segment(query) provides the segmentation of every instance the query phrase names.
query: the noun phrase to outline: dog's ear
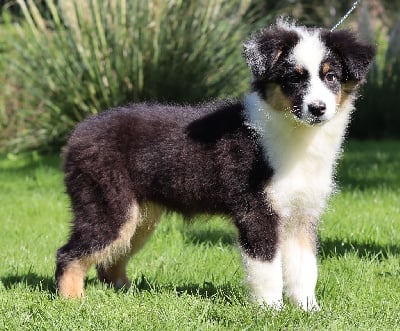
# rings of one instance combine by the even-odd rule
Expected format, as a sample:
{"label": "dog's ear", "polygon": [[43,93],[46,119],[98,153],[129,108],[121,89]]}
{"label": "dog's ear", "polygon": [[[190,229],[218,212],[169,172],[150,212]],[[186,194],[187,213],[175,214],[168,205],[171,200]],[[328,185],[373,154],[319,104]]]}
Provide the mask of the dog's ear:
{"label": "dog's ear", "polygon": [[243,53],[247,63],[254,76],[257,78],[261,78],[264,76],[273,68],[274,64],[298,42],[299,38],[298,34],[295,32],[277,28],[275,29],[269,29],[263,30],[254,35],[243,43]]}
{"label": "dog's ear", "polygon": [[329,49],[333,50],[341,59],[344,66],[344,71],[343,75],[344,81],[347,81],[357,83],[364,80],[368,72],[370,66],[375,55],[375,47],[358,40],[356,36],[349,30],[342,30],[340,31],[327,31],[321,35],[321,38]]}

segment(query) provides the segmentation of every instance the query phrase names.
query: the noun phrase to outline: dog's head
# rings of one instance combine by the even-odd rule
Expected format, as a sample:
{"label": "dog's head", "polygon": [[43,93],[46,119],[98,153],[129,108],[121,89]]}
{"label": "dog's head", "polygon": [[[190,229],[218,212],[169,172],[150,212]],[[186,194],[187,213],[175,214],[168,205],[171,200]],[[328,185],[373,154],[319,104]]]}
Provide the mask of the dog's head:
{"label": "dog's head", "polygon": [[296,120],[311,125],[323,123],[331,119],[349,97],[352,97],[360,84],[365,78],[372,60],[375,54],[375,48],[358,40],[353,33],[347,30],[332,32],[328,30],[300,27],[284,22],[280,22],[274,27],[262,31],[252,37],[244,43],[244,54],[247,62],[253,74],[252,86],[254,91],[267,102],[270,107],[277,111],[282,111],[293,115]]}

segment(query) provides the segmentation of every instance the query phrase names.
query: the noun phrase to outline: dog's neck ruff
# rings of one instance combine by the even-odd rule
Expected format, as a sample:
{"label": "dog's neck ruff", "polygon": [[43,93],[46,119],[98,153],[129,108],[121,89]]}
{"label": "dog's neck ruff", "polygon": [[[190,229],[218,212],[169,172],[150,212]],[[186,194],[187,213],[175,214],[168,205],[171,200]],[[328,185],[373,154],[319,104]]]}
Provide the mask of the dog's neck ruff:
{"label": "dog's neck ruff", "polygon": [[304,158],[315,157],[326,158],[330,156],[328,163],[332,163],[335,160],[344,136],[353,106],[351,98],[339,109],[331,120],[321,125],[317,125],[311,126],[296,120],[293,115],[285,111],[278,111],[271,108],[268,103],[261,99],[257,93],[253,92],[245,97],[244,101],[247,125],[258,133],[260,137],[260,142],[265,150],[266,156],[275,171],[281,170],[291,166],[285,162],[280,161],[279,159],[291,157],[299,161]]}
{"label": "dog's neck ruff", "polygon": [[333,189],[333,173],[340,150],[341,145],[353,106],[350,100],[340,109],[330,121],[318,126],[310,126],[298,122],[286,112],[278,111],[273,109],[255,93],[246,96],[244,103],[247,120],[247,125],[257,132],[264,151],[265,158],[274,170],[274,174],[268,187],[267,192],[276,203],[275,207],[283,218],[291,218],[297,212],[297,208],[301,206],[309,206],[312,217],[318,218],[325,205],[326,200]]}

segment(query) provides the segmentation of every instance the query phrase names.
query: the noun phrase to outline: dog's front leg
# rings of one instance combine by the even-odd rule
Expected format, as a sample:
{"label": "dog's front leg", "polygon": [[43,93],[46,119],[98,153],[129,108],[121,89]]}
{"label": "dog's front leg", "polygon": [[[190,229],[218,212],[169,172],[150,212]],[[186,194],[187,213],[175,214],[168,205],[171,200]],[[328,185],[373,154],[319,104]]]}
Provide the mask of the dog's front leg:
{"label": "dog's front leg", "polygon": [[285,232],[282,237],[281,248],[282,254],[283,272],[285,292],[291,301],[306,311],[317,311],[320,309],[317,303],[315,293],[315,289],[317,281],[318,272],[317,268],[316,245],[316,240],[315,225],[310,223],[299,223],[295,228]]}
{"label": "dog's front leg", "polygon": [[247,274],[246,280],[249,287],[250,287],[252,299],[261,305],[265,305],[277,309],[281,309],[283,304],[282,296],[283,286],[282,270],[281,255],[279,251],[277,251],[273,259],[269,261],[261,258],[250,257],[247,253],[243,252],[243,259]]}
{"label": "dog's front leg", "polygon": [[242,252],[243,261],[247,274],[246,279],[251,292],[252,299],[260,304],[280,309],[283,303],[282,299],[283,283],[281,253],[278,248],[278,232],[279,221],[277,216],[271,212],[267,213],[258,210],[249,213],[237,223],[239,231],[239,241]]}

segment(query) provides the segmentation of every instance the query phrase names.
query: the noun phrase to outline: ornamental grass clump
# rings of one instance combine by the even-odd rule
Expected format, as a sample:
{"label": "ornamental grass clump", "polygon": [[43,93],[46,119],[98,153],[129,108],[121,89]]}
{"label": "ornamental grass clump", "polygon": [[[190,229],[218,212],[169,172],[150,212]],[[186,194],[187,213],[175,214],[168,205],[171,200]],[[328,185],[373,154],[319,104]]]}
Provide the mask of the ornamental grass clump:
{"label": "ornamental grass clump", "polygon": [[354,115],[354,120],[351,126],[350,134],[354,137],[359,138],[399,138],[400,114],[400,109],[398,105],[400,86],[400,20],[398,20],[391,30],[387,39],[381,35],[377,38],[378,53],[377,60],[370,72],[366,83],[362,89],[362,96],[357,102],[357,111]]}
{"label": "ornamental grass clump", "polygon": [[18,31],[17,38],[10,41],[16,51],[9,61],[11,71],[28,101],[21,110],[26,125],[17,140],[21,148],[35,146],[53,148],[62,145],[68,132],[89,114],[94,114],[113,106],[140,101],[183,102],[196,102],[213,98],[236,95],[244,91],[249,84],[247,70],[241,55],[241,40],[249,33],[242,23],[243,16],[248,14],[250,1],[230,0],[173,0],[168,1],[158,0],[91,0],[86,2],[77,0],[66,1],[46,0],[44,8],[38,8],[33,1],[16,0],[24,17],[16,27]]}

